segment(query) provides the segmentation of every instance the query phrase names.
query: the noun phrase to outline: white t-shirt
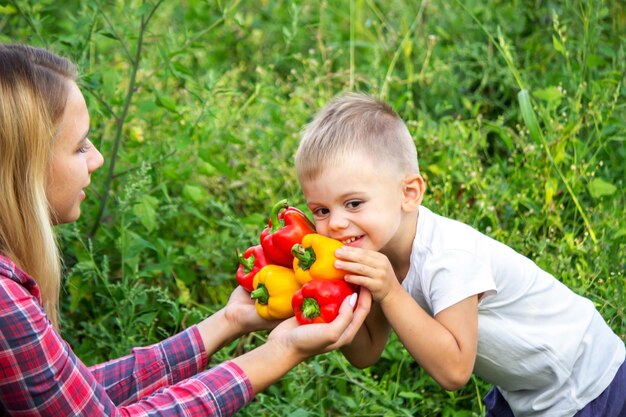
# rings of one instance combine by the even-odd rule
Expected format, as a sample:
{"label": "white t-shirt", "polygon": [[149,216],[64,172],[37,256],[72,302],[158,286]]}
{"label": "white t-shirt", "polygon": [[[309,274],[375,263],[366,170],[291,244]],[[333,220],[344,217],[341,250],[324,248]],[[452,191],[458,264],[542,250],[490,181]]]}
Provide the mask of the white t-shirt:
{"label": "white t-shirt", "polygon": [[516,416],[571,416],[603,392],[612,380],[625,358],[625,345],[606,323],[589,300],[578,295],[524,256],[467,225],[435,214],[421,205],[412,251],[410,269],[402,284],[420,306],[433,315],[472,295],[484,293],[478,304],[478,348],[474,373],[500,389]]}

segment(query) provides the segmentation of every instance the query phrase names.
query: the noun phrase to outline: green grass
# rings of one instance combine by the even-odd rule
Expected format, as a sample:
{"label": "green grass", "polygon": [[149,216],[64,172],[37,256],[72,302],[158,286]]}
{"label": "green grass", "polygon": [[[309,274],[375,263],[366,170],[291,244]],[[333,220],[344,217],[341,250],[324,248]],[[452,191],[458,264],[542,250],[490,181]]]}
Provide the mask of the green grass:
{"label": "green grass", "polygon": [[[89,364],[127,353],[131,346],[153,343],[197,321],[224,304],[235,283],[236,251],[255,242],[272,203],[284,197],[300,207],[303,203],[291,162],[300,131],[315,111],[340,91],[359,90],[382,96],[402,115],[414,135],[428,189],[424,205],[469,224],[527,255],[579,293],[592,299],[613,329],[626,340],[624,274],[626,246],[626,174],[626,56],[626,7],[619,1],[377,1],[370,0],[306,1],[64,2],[45,0],[3,2],[0,8],[0,41],[18,41],[49,47],[76,60],[81,69],[81,82],[92,113],[92,139],[105,155],[106,165],[97,171],[79,223],[59,229],[67,271],[63,295],[64,334],[80,357]],[[480,416],[480,399],[490,387],[478,378],[454,394],[443,390],[419,368],[393,336],[381,362],[363,371],[353,368],[337,353],[319,356],[298,367],[241,411],[241,416]],[[215,364],[262,342],[266,334],[260,333],[236,342],[213,357]]]}

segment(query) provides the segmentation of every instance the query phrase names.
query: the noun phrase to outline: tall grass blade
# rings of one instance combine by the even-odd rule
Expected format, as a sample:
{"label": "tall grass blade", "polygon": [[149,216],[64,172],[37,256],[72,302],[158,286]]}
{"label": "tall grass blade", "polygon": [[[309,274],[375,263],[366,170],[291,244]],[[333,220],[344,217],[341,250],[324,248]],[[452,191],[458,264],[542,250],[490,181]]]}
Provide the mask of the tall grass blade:
{"label": "tall grass blade", "polygon": [[544,136],[539,126],[536,115],[532,107],[528,90],[522,89],[518,94],[518,99],[520,107],[520,111],[525,124],[529,131],[531,137],[535,143],[542,145],[553,167],[564,184],[582,218],[592,240],[596,245],[597,241],[596,236],[590,223],[572,188],[563,173],[555,162]]}

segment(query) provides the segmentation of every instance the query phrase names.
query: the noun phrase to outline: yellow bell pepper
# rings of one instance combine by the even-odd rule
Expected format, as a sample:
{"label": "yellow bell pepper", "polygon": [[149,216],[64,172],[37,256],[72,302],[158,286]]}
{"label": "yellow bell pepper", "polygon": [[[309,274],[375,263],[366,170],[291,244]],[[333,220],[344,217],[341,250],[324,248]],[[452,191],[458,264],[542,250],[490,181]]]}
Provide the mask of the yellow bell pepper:
{"label": "yellow bell pepper", "polygon": [[253,290],[250,295],[252,299],[256,300],[255,304],[257,312],[261,317],[267,320],[284,319],[294,315],[291,303],[292,298],[295,293],[302,286],[296,281],[294,272],[289,268],[271,264],[265,266],[254,276],[253,283]]}
{"label": "yellow bell pepper", "polygon": [[342,243],[334,239],[318,234],[313,233],[304,236],[301,244],[295,244],[292,248],[292,253],[294,257],[293,269],[295,273],[296,280],[302,285],[314,279],[325,280],[330,280],[343,279],[345,272],[334,267],[335,258],[334,251],[344,245]]}

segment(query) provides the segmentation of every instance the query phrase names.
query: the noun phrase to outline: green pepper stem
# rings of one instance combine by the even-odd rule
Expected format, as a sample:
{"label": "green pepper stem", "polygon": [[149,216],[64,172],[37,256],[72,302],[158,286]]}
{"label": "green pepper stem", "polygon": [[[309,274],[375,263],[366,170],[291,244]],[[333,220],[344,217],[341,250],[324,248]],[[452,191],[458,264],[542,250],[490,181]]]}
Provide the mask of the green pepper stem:
{"label": "green pepper stem", "polygon": [[303,270],[308,270],[313,264],[316,260],[316,256],[314,250],[311,248],[306,248],[302,245],[297,243],[293,245],[293,246],[291,251],[294,257],[298,259],[298,266]]}
{"label": "green pepper stem", "polygon": [[250,295],[251,299],[257,300],[260,304],[267,305],[269,300],[269,293],[266,286],[264,284],[260,283],[259,283],[256,289],[251,292]]}
{"label": "green pepper stem", "polygon": [[240,264],[242,264],[244,268],[244,271],[246,274],[250,272],[254,267],[255,258],[254,255],[250,255],[248,258],[244,258],[243,254],[242,254],[238,251],[237,250],[237,254]]}
{"label": "green pepper stem", "polygon": [[302,316],[306,318],[313,319],[317,317],[321,314],[319,305],[316,299],[312,298],[304,298],[302,305]]}
{"label": "green pepper stem", "polygon": [[288,200],[286,199],[281,200],[272,207],[270,218],[272,225],[270,232],[270,234],[275,232],[284,226],[283,225],[278,218],[278,214],[284,209],[288,208]]}

